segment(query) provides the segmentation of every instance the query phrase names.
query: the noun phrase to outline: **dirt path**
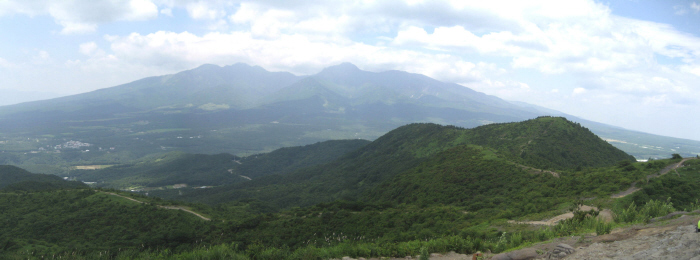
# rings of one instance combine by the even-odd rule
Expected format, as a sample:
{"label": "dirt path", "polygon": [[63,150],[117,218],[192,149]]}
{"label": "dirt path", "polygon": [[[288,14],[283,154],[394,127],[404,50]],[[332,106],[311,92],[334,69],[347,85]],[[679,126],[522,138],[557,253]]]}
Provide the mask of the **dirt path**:
{"label": "dirt path", "polygon": [[[208,218],[207,218],[203,216],[202,215],[180,206],[167,206],[157,205],[157,207],[165,209],[177,210],[181,210],[187,212],[196,216],[204,220],[209,221],[212,219]],[[114,193],[110,192],[102,192],[109,195],[111,195],[120,197],[134,202],[143,204],[145,202],[134,199],[129,197]]]}
{"label": "dirt path", "polygon": [[557,178],[559,178],[559,173],[553,171],[538,169],[520,164],[516,164],[516,165],[533,174],[546,173],[548,173]]}
{"label": "dirt path", "polygon": [[[563,220],[573,218],[574,214],[572,212],[569,212],[556,216],[548,220],[538,221],[519,221],[509,220],[508,223],[517,224],[542,225],[551,226],[555,225],[559,222]],[[600,212],[598,217],[603,219],[607,221],[612,221],[612,213],[609,209],[605,209]],[[592,209],[599,210],[595,207],[587,206],[583,204],[579,209],[583,211],[588,211]]]}
{"label": "dirt path", "polygon": [[641,188],[636,187],[636,183],[638,182],[633,182],[630,187],[626,190],[616,194],[611,195],[611,199],[612,198],[618,199],[616,198],[622,198],[635,192],[639,190],[641,190]]}
{"label": "dirt path", "polygon": [[[687,158],[683,158],[680,162],[673,164],[669,165],[661,170],[657,174],[653,174],[649,175],[646,176],[647,182],[651,179],[664,175],[673,170],[675,170],[682,165],[685,161],[694,159],[698,159],[695,157],[691,157]],[[635,192],[639,190],[641,190],[641,188],[636,187],[637,182],[635,182],[631,184],[632,185],[628,189],[619,193],[611,195],[611,198],[622,198]]]}
{"label": "dirt path", "polygon": [[685,161],[693,159],[696,159],[696,157],[690,157],[688,158],[684,158],[679,162],[675,164],[672,164],[664,168],[657,174],[648,175],[647,178],[647,183],[650,179],[655,178],[666,174],[672,170],[675,170],[682,165]]}

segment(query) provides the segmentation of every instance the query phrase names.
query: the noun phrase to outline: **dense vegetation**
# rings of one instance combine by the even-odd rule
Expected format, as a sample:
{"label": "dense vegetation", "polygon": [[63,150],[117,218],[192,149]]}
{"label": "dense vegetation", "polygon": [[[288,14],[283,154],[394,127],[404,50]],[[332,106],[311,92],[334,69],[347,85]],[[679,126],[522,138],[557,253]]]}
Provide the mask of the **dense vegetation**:
{"label": "dense vegetation", "polygon": [[414,204],[426,206],[438,203],[464,207],[471,212],[496,215],[500,218],[510,218],[545,211],[576,198],[605,196],[626,188],[634,181],[644,177],[646,173],[636,168],[623,170],[620,166],[605,167],[592,170],[557,172],[547,172],[521,166],[498,157],[494,151],[476,146],[459,146],[443,152],[409,171],[404,172],[396,176],[391,180],[383,183],[363,198],[380,203],[385,202]]}
{"label": "dense vegetation", "polygon": [[[362,141],[347,141],[281,150],[273,154],[239,158],[228,155],[204,156],[202,161],[188,160],[192,166],[174,163],[181,159],[161,160],[163,169],[178,171],[178,166],[191,171],[210,164],[246,165],[246,171],[270,174],[241,183],[234,183],[210,189],[175,189],[149,192],[150,197],[105,190],[71,189],[42,191],[6,190],[0,196],[0,258],[21,259],[60,256],[77,259],[323,259],[346,256],[363,257],[419,255],[431,252],[454,251],[464,253],[489,250],[499,252],[529,243],[589,232],[606,233],[615,225],[640,222],[668,213],[678,207],[698,207],[692,196],[667,199],[667,195],[677,196],[679,182],[695,183],[699,177],[696,162],[690,160],[680,170],[646,182],[646,178],[679,159],[659,160],[643,163],[632,162],[603,142],[583,143],[579,140],[591,140],[590,132],[562,118],[539,118],[525,123],[538,130],[526,131],[517,123],[492,126],[498,134],[488,135],[480,129],[466,129],[428,124],[413,124],[399,128],[369,144]],[[592,217],[596,212],[576,212],[575,217],[550,228],[534,229],[508,223],[507,220],[538,220],[558,214],[579,203],[581,198],[616,211],[615,224],[601,222]],[[645,189],[614,202],[609,196],[635,184]],[[335,156],[321,157],[314,149],[327,149],[325,153],[347,149],[351,151],[330,162],[321,164]],[[508,145],[517,145],[520,149],[538,152],[526,158],[514,154]],[[162,208],[158,206],[190,209],[212,219],[208,222],[188,212]],[[154,198],[154,195],[208,204],[186,204]],[[613,161],[590,153],[605,153],[620,160]],[[140,203],[111,194],[120,194],[146,203]],[[550,141],[563,136],[568,139]],[[674,182],[675,177],[687,178]],[[268,168],[267,162],[276,162]]]}
{"label": "dense vegetation", "polygon": [[597,167],[611,165],[623,160],[636,161],[634,157],[627,154],[601,139],[586,128],[577,123],[553,117],[541,117],[536,120],[529,120],[512,124],[493,124],[474,128],[470,137],[471,143],[494,148],[506,154],[511,158],[517,158],[525,164],[542,169],[573,169],[577,167]]}
{"label": "dense vegetation", "polygon": [[[293,173],[282,176],[272,175],[247,182],[221,186],[211,189],[191,189],[175,191],[160,191],[151,193],[165,198],[212,204],[243,199],[258,199],[277,209],[282,209],[297,206],[308,206],[340,199],[357,200],[369,192],[377,193],[376,186],[392,179],[401,183],[403,177],[394,177],[416,167],[428,159],[437,169],[431,169],[430,173],[439,173],[439,168],[449,167],[453,164],[464,165],[464,158],[472,155],[459,155],[464,149],[450,149],[471,144],[474,149],[483,149],[499,160],[482,160],[480,155],[472,164],[485,166],[468,174],[479,174],[472,176],[488,176],[489,181],[500,169],[509,172],[524,172],[524,168],[537,171],[539,166],[555,169],[582,170],[590,166],[614,165],[618,162],[634,158],[616,149],[587,130],[563,118],[542,117],[524,122],[484,126],[471,129],[431,124],[412,124],[395,129],[371,143],[328,164],[300,169]],[[597,183],[602,184],[600,188],[579,190],[580,195],[595,195],[601,191],[609,193],[629,184],[643,175],[621,174],[614,180],[596,179]],[[582,177],[591,178],[585,170],[574,177],[564,178],[547,190],[557,187],[568,187]],[[404,183],[395,185],[397,192],[394,196],[400,196],[403,189],[412,190],[413,185],[407,188]],[[530,154],[524,157],[512,152],[511,145]],[[485,134],[496,126],[496,134]],[[462,180],[458,183],[470,184]],[[408,200],[410,196],[401,199]]]}
{"label": "dense vegetation", "polygon": [[363,140],[339,140],[320,142],[315,144],[297,147],[282,148],[269,153],[253,155],[241,158],[230,154],[207,155],[203,154],[188,154],[181,152],[173,152],[156,156],[150,156],[131,164],[122,164],[96,170],[73,170],[69,173],[69,177],[88,182],[97,182],[97,186],[102,187],[129,189],[145,187],[160,187],[178,184],[186,184],[190,186],[206,186],[219,185],[247,181],[251,178],[274,174],[285,174],[301,168],[329,162],[350,151],[355,150],[370,142]]}
{"label": "dense vegetation", "polygon": [[112,195],[87,189],[61,190],[28,193],[24,192],[0,192],[0,251],[11,252],[30,251],[37,255],[49,255],[64,252],[93,252],[111,250],[145,248],[175,248],[184,246],[187,250],[196,245],[197,240],[210,231],[206,222],[182,211],[160,209],[153,205],[135,203]]}
{"label": "dense vegetation", "polygon": [[[647,183],[643,182],[641,186],[643,189],[630,196],[630,201],[640,205],[649,200],[665,201],[668,197],[675,207],[679,209],[684,209],[690,211],[700,209],[700,159],[689,160],[684,162],[683,166],[661,177],[652,179]],[[657,168],[665,163],[661,161],[649,161],[644,167]],[[677,158],[674,162],[679,162]]]}
{"label": "dense vegetation", "polygon": [[80,182],[66,181],[55,175],[37,174],[30,173],[23,169],[14,166],[6,165],[0,165],[0,190],[45,190],[69,188],[77,188],[88,187]]}

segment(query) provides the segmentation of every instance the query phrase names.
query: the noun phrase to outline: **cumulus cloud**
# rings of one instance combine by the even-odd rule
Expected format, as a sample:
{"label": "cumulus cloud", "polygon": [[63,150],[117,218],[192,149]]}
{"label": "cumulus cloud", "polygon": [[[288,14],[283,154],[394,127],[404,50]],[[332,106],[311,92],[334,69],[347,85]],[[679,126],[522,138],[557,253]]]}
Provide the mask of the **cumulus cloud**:
{"label": "cumulus cloud", "polygon": [[95,32],[99,24],[116,21],[132,21],[152,19],[157,17],[158,11],[157,6],[149,0],[114,0],[104,1],[76,0],[54,1],[47,2],[39,1],[7,0],[0,3],[0,15],[16,13],[32,16],[43,15],[48,15],[54,18],[55,22],[63,27],[61,33],[67,34]]}
{"label": "cumulus cloud", "polygon": [[300,35],[281,35],[277,38],[258,38],[253,32],[210,33],[200,36],[188,32],[178,33],[162,31],[145,35],[134,33],[126,37],[114,36],[105,37],[110,43],[111,52],[118,58],[129,62],[161,67],[173,71],[187,69],[205,63],[224,65],[239,62],[254,64],[273,70],[284,70],[299,74],[310,74],[318,72],[325,67],[345,62],[351,62],[376,71],[395,69],[424,74],[444,80],[456,82],[469,82],[483,78],[485,74],[502,73],[503,69],[491,63],[475,63],[463,61],[457,56],[438,54],[430,54],[407,50],[395,49],[348,41],[340,42],[322,41]]}
{"label": "cumulus cloud", "polygon": [[189,15],[194,19],[216,20],[221,18],[226,15],[226,11],[216,7],[217,6],[211,6],[208,2],[202,1],[198,1],[196,2],[189,3],[186,5],[186,9]]}
{"label": "cumulus cloud", "polygon": [[91,55],[98,51],[98,47],[96,43],[94,42],[89,42],[81,44],[80,44],[79,48],[79,52],[84,55]]}
{"label": "cumulus cloud", "polygon": [[172,9],[170,8],[164,8],[160,10],[159,13],[164,15],[172,17],[173,16],[172,11]]}

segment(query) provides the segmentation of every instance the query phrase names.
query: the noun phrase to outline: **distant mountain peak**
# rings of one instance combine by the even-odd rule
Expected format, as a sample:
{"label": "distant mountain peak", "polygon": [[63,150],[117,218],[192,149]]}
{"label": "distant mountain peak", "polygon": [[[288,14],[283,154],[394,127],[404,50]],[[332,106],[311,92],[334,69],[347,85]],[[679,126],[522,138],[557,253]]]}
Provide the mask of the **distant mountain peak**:
{"label": "distant mountain peak", "polygon": [[213,64],[204,64],[200,66],[199,66],[192,70],[205,70],[218,69],[222,68],[220,66]]}
{"label": "distant mountain peak", "polygon": [[340,64],[328,67],[322,70],[319,74],[338,74],[342,73],[344,74],[360,72],[361,71],[357,66],[353,64],[348,62],[345,62]]}

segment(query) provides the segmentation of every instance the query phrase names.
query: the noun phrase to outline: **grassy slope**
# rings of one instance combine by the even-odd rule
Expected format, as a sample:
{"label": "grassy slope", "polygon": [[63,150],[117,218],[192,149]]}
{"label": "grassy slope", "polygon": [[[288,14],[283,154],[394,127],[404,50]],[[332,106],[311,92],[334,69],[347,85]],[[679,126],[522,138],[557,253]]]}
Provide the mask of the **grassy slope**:
{"label": "grassy slope", "polygon": [[[323,201],[327,194],[339,196],[355,193],[361,199],[354,201],[336,201],[303,208],[294,208],[277,213],[255,214],[268,211],[264,202],[249,200],[220,204],[215,207],[195,205],[196,210],[214,218],[211,225],[182,233],[178,224],[176,229],[167,231],[155,223],[154,230],[136,230],[125,233],[135,236],[133,241],[123,237],[107,237],[111,242],[98,239],[92,244],[77,234],[73,244],[94,248],[115,247],[137,241],[148,242],[151,247],[160,245],[181,246],[186,251],[193,248],[192,238],[200,238],[210,244],[227,244],[235,241],[234,251],[257,259],[267,254],[272,259],[306,259],[302,255],[330,257],[350,256],[397,256],[414,255],[423,246],[438,251],[472,252],[476,250],[500,250],[519,245],[523,240],[536,241],[550,238],[550,234],[534,231],[524,231],[508,235],[505,245],[499,240],[506,218],[515,218],[559,208],[574,199],[593,196],[604,197],[665,166],[665,162],[612,164],[605,167],[561,170],[559,179],[548,173],[520,166],[521,162],[501,147],[491,147],[469,144],[468,130],[431,124],[417,124],[403,127],[382,138],[355,151],[330,164],[312,167],[316,174],[337,168],[328,175],[310,174],[306,171],[259,179],[274,185],[252,186],[244,192],[264,194],[248,196],[288,206],[303,202]],[[105,213],[91,216],[101,226],[97,231],[125,234],[115,229],[130,228],[129,224],[118,221],[100,222],[113,213],[144,216],[156,221],[165,219],[171,223],[188,223],[162,215],[150,215],[120,207],[117,212],[98,210]],[[125,206],[129,205],[109,197],[103,198],[86,193],[84,199],[77,199],[77,205],[85,205],[83,212],[103,208],[102,204],[114,201]],[[19,235],[17,239],[0,237],[0,246],[7,245],[15,249],[30,246],[34,250],[47,250],[36,246],[39,242],[29,242]],[[59,206],[39,212],[40,215],[67,214]],[[52,196],[30,195],[26,201],[51,201]],[[290,186],[300,188],[290,195],[283,184],[303,176]],[[54,195],[57,205],[70,205],[75,199],[68,199],[67,204]],[[331,181],[326,190],[319,190],[321,181]],[[34,223],[44,223],[49,220],[36,216]],[[50,245],[60,243],[37,236]],[[295,196],[309,200],[287,200]],[[404,167],[394,172],[385,172],[396,167]],[[12,200],[13,206],[23,203]],[[21,226],[34,228],[30,223]],[[254,181],[246,185],[260,185]],[[70,217],[62,223],[74,221]],[[168,252],[160,255],[167,259]],[[539,120],[563,120],[543,118]],[[346,186],[353,183],[362,185]]]}
{"label": "grassy slope", "polygon": [[[613,165],[620,160],[634,160],[630,156],[618,150],[598,138],[589,131],[562,118],[544,117],[519,123],[502,124],[469,129],[431,124],[413,124],[401,127],[383,136],[375,141],[328,164],[302,169],[284,176],[273,175],[242,184],[236,184],[205,190],[190,190],[182,196],[169,196],[174,198],[207,203],[215,203],[250,198],[270,203],[272,207],[281,208],[296,206],[308,206],[318,203],[341,199],[354,200],[395,176],[413,169],[426,160],[435,160],[436,156],[451,157],[450,153],[461,151],[448,149],[469,144],[479,143],[483,149],[491,151],[493,157],[501,158],[500,163],[504,161],[531,166],[536,168],[542,166],[555,169],[573,170],[579,167]],[[515,151],[533,151],[523,157]],[[159,195],[169,197],[168,193]]]}

